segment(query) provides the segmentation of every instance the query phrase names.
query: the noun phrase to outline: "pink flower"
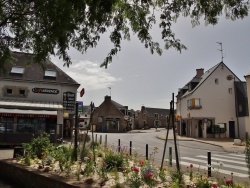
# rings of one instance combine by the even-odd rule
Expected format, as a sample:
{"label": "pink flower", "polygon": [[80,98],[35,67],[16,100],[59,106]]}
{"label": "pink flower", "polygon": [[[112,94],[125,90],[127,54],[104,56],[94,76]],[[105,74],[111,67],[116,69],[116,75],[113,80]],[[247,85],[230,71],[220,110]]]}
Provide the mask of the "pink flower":
{"label": "pink flower", "polygon": [[152,173],[148,173],[144,176],[146,176],[147,179],[148,177],[148,179],[152,177],[153,174]]}
{"label": "pink flower", "polygon": [[193,164],[190,164],[190,168],[193,168]]}
{"label": "pink flower", "polygon": [[143,166],[144,162],[145,161],[139,161],[139,165],[142,166]]}
{"label": "pink flower", "polygon": [[132,167],[131,169],[135,172],[139,172],[139,168],[137,167]]}
{"label": "pink flower", "polygon": [[212,188],[217,188],[217,182],[213,182],[212,184]]}
{"label": "pink flower", "polygon": [[226,181],[227,186],[228,185],[232,185],[233,184],[233,180],[231,179],[227,180]]}

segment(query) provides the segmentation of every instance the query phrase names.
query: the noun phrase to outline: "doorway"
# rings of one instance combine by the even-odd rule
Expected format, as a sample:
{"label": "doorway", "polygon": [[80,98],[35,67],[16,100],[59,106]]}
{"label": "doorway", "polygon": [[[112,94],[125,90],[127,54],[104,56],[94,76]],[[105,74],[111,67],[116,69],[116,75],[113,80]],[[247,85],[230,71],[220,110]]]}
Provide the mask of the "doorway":
{"label": "doorway", "polygon": [[235,138],[235,122],[233,121],[229,121],[229,138]]}

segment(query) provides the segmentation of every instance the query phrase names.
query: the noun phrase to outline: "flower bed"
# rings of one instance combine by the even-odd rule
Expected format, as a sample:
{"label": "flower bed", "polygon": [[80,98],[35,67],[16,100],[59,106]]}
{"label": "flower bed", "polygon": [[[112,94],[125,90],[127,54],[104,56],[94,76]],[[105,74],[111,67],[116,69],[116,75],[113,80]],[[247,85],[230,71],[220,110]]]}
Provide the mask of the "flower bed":
{"label": "flower bed", "polygon": [[46,136],[42,136],[35,139],[29,144],[24,144],[25,152],[25,156],[16,158],[17,162],[28,166],[31,168],[47,173],[67,178],[72,182],[79,182],[84,185],[88,185],[94,187],[124,187],[135,188],[158,187],[171,187],[175,188],[188,187],[214,188],[225,187],[234,187],[243,188],[244,186],[238,184],[231,179],[227,180],[216,177],[210,178],[198,171],[194,172],[192,163],[188,168],[186,172],[178,172],[169,166],[166,159],[165,168],[161,168],[154,163],[154,157],[158,148],[155,147],[153,152],[148,160],[143,159],[138,150],[134,148],[130,154],[127,148],[124,147],[118,148],[114,146],[106,147],[96,142],[83,144],[78,147],[78,150],[74,150],[72,146],[68,144],[64,144],[56,146],[49,143]]}

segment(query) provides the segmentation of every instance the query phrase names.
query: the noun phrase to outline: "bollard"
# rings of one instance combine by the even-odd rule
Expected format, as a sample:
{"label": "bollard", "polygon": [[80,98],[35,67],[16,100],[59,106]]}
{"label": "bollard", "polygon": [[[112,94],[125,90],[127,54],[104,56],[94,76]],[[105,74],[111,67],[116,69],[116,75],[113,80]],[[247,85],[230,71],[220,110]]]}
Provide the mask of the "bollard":
{"label": "bollard", "polygon": [[118,152],[120,152],[120,139],[118,139]]}
{"label": "bollard", "polygon": [[146,160],[148,160],[148,144],[146,144]]}
{"label": "bollard", "polygon": [[102,135],[100,135],[100,144],[102,144]]}
{"label": "bollard", "polygon": [[210,150],[207,154],[208,160],[208,177],[211,177],[211,154]]}
{"label": "bollard", "polygon": [[132,154],[132,141],[130,141],[130,157]]}
{"label": "bollard", "polygon": [[172,168],[172,147],[169,147],[169,164]]}
{"label": "bollard", "polygon": [[105,147],[107,147],[107,133],[105,136]]}
{"label": "bollard", "polygon": [[97,142],[97,135],[96,133],[95,142]]}

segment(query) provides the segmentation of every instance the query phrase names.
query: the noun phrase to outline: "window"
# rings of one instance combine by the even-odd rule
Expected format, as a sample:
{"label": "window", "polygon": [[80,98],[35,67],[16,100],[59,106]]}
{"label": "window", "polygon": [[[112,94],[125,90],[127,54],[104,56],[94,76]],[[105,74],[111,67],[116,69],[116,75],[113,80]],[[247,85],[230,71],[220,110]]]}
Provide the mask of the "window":
{"label": "window", "polygon": [[155,118],[158,119],[159,119],[159,114],[157,113],[155,113]]}
{"label": "window", "polygon": [[12,89],[7,88],[7,92],[5,92],[9,95],[12,95],[13,93]]}
{"label": "window", "polygon": [[46,119],[44,118],[19,118],[17,122],[17,132],[28,133],[39,133],[39,134],[43,132],[44,130],[45,132],[46,123]]}
{"label": "window", "polygon": [[215,78],[215,84],[219,84],[219,79],[217,78]]}
{"label": "window", "polygon": [[55,80],[56,78],[56,71],[52,70],[46,70],[44,74],[44,78],[46,79]]}
{"label": "window", "polygon": [[22,67],[12,67],[11,72],[13,74],[23,74],[24,72],[24,68]]}
{"label": "window", "polygon": [[19,91],[19,95],[25,96],[25,90],[21,89]]}
{"label": "window", "polygon": [[193,99],[187,100],[187,105],[188,109],[198,109],[202,108],[201,104],[201,100],[198,98],[191,98]]}
{"label": "window", "polygon": [[14,118],[10,117],[1,117],[0,120],[0,134],[3,133],[12,133],[13,131]]}

